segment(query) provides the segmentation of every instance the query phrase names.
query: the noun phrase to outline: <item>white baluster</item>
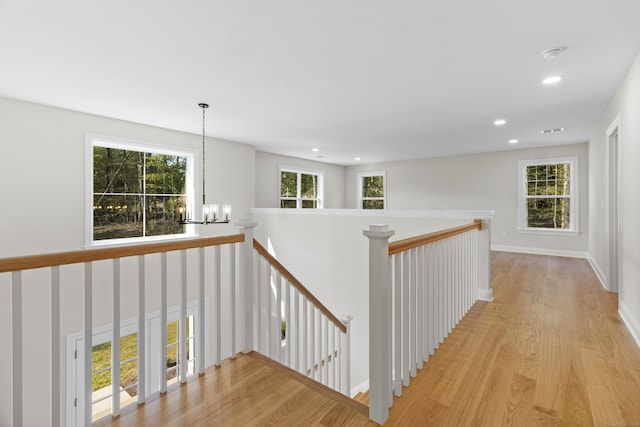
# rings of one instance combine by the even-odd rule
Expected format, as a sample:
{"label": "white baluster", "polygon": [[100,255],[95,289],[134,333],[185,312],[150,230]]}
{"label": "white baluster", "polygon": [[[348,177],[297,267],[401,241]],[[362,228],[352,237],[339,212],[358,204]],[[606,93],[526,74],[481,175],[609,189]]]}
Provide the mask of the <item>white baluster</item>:
{"label": "white baluster", "polygon": [[[222,358],[221,354],[222,340],[222,312],[221,289],[221,272],[220,251],[220,247],[216,245],[213,248],[214,282],[215,306],[216,325],[215,336],[215,351],[214,362],[215,366],[220,366]],[[182,323],[186,319],[181,319]]]}
{"label": "white baluster", "polygon": [[120,264],[120,258],[112,259],[113,269],[113,290],[112,313],[112,329],[111,358],[112,362],[111,371],[112,380],[111,387],[111,412],[113,416],[118,416],[120,412],[120,287],[121,283]]}
{"label": "white baluster", "polygon": [[145,260],[145,255],[138,255],[138,323],[137,350],[138,360],[137,358],[138,376],[138,391],[137,400],[138,404],[144,403],[146,399],[146,352],[145,348],[146,344],[146,329],[145,325],[146,305],[146,292],[145,285],[146,281]]}
{"label": "white baluster", "polygon": [[56,266],[51,268],[51,361],[51,413],[52,427],[56,427],[60,425],[60,365],[60,340],[61,336],[60,329],[60,268]]}
{"label": "white baluster", "polygon": [[302,296],[302,305],[303,325],[300,337],[302,345],[302,372],[304,375],[308,375],[308,368],[309,364],[308,355],[308,316],[308,302],[306,297]]}
{"label": "white baluster", "polygon": [[403,302],[402,291],[402,254],[396,254],[392,256],[394,265],[393,270],[393,280],[394,304],[395,308],[393,312],[394,318],[394,385],[395,396],[402,396],[402,309]]}
{"label": "white baluster", "polygon": [[181,273],[180,294],[180,316],[178,324],[179,329],[178,333],[179,341],[179,356],[178,371],[180,383],[185,383],[187,379],[187,370],[188,365],[187,356],[187,336],[186,332],[187,302],[187,255],[186,250],[182,250],[180,253],[181,264],[180,262]]}
{"label": "white baluster", "polygon": [[294,315],[293,319],[291,332],[290,336],[292,340],[291,344],[294,360],[293,367],[297,372],[302,372],[301,366],[300,349],[301,336],[302,332],[300,316],[300,297],[299,292],[295,289],[293,289],[294,306],[293,311]]}
{"label": "white baluster", "polygon": [[[93,286],[92,263],[87,261],[84,265],[84,374],[84,423],[88,426],[92,424],[92,332],[92,294]],[[22,392],[20,390],[20,404],[22,401],[21,396]],[[15,410],[15,401],[14,403],[14,412]]]}
{"label": "white baluster", "polygon": [[402,324],[403,333],[402,334],[403,338],[402,351],[403,366],[402,373],[403,384],[405,387],[409,386],[410,358],[409,333],[410,295],[409,289],[410,287],[410,273],[409,256],[408,252],[402,252],[402,293],[403,297],[402,310],[402,315],[403,319]]}
{"label": "white baluster", "polygon": [[[12,401],[13,425],[21,427],[23,422],[23,401],[22,378],[23,365],[22,360],[23,327],[22,314],[22,271],[13,271],[11,274],[11,293],[12,321],[11,323],[12,331]],[[85,398],[87,394],[87,382],[85,379]],[[87,300],[85,291],[85,306]],[[85,339],[86,337],[86,325],[85,323]],[[91,389],[89,384],[89,396]],[[89,411],[91,410],[91,405],[89,404]],[[91,420],[91,416],[89,412],[89,420]],[[86,319],[86,309],[85,311],[85,321]],[[85,411],[87,406],[85,403]],[[87,419],[85,414],[85,420]]]}
{"label": "white baluster", "polygon": [[411,271],[410,288],[410,357],[410,376],[414,378],[417,374],[416,367],[417,363],[416,359],[417,349],[417,314],[417,267],[416,250],[414,249],[409,251]]}
{"label": "white baluster", "polygon": [[230,304],[231,332],[231,359],[235,358],[237,351],[237,305],[236,294],[238,291],[238,285],[236,279],[236,244],[234,243],[228,245],[229,251],[229,280]]}
{"label": "white baluster", "polygon": [[285,340],[286,346],[285,359],[285,363],[288,367],[292,367],[292,346],[291,333],[292,329],[291,302],[291,285],[288,280],[285,280],[285,314],[284,323],[285,321]]}
{"label": "white baluster", "polygon": [[275,270],[273,275],[274,279],[273,288],[275,293],[273,296],[274,306],[271,315],[273,324],[272,335],[273,336],[272,340],[273,350],[272,348],[273,359],[282,362],[281,345],[282,331],[281,333],[282,319],[282,306],[281,275],[279,271]]}
{"label": "white baluster", "polygon": [[167,371],[166,367],[167,355],[167,280],[167,253],[163,252],[161,255],[161,309],[160,322],[161,328],[160,351],[160,359],[159,363],[160,369],[160,393],[166,393],[167,389]]}

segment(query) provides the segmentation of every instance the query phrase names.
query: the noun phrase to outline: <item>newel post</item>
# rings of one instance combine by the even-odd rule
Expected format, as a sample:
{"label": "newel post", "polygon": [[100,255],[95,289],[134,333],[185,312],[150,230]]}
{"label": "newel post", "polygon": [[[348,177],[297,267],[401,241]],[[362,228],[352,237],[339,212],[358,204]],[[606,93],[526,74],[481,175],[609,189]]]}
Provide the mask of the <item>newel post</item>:
{"label": "newel post", "polygon": [[388,229],[387,225],[370,225],[369,230],[364,230],[363,234],[369,238],[369,360],[370,405],[369,414],[370,419],[379,424],[383,424],[388,417],[390,403],[389,398],[389,392],[391,388],[391,353],[390,349],[392,344],[391,307],[392,297],[388,250],[389,238],[396,232]]}
{"label": "newel post", "polygon": [[493,300],[493,292],[491,286],[491,231],[490,227],[491,223],[490,219],[481,220],[481,227],[478,232],[477,245],[477,278],[478,300],[490,302]]}
{"label": "newel post", "polygon": [[243,219],[234,224],[245,237],[244,242],[240,245],[239,264],[239,294],[238,296],[241,306],[240,312],[244,321],[244,342],[243,353],[248,353],[254,350],[253,339],[253,316],[254,312],[253,305],[254,298],[253,293],[253,263],[253,229],[257,226],[256,222],[247,219]]}

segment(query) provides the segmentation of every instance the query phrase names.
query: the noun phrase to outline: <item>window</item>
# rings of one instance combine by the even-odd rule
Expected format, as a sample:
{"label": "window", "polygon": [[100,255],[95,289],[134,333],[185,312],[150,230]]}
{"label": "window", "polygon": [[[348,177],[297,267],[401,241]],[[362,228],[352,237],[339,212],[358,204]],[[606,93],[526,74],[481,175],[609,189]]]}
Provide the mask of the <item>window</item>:
{"label": "window", "polygon": [[576,157],[542,160],[519,161],[519,230],[524,231],[534,232],[573,233],[578,233],[577,212],[578,183],[576,178],[578,166],[578,161]]}
{"label": "window", "polygon": [[87,246],[103,243],[124,242],[165,238],[169,236],[193,234],[195,229],[178,223],[180,211],[191,205],[193,190],[192,177],[195,152],[152,146],[147,144],[113,140],[109,138],[91,136],[87,138],[88,189],[87,216]]}
{"label": "window", "polygon": [[385,171],[381,172],[376,172],[362,173],[358,174],[358,206],[362,209],[385,209],[385,200],[386,186]]}
{"label": "window", "polygon": [[[166,338],[167,360],[162,362],[157,351],[161,338],[161,325],[159,312],[147,316],[145,323],[146,337],[144,347],[146,373],[145,377],[138,377],[137,319],[126,319],[121,322],[120,353],[120,408],[137,403],[139,386],[144,383],[147,397],[160,390],[161,369],[166,369],[168,385],[179,382],[180,371],[180,328],[185,327],[186,343],[185,373],[188,378],[196,373],[196,348],[195,335],[198,304],[193,301],[187,304],[187,315],[184,322],[180,322],[180,307],[172,307],[167,310]],[[110,325],[93,329],[92,348],[92,418],[94,422],[112,413],[112,347],[113,333]],[[84,422],[84,381],[83,377],[84,333],[67,336],[67,418],[70,425],[81,426]],[[207,340],[205,335],[205,366],[208,359]],[[208,310],[208,302],[205,302],[205,323]]]}
{"label": "window", "polygon": [[309,208],[322,208],[323,180],[323,172],[308,171],[285,168],[281,168],[280,173],[280,208],[287,208],[302,209]]}

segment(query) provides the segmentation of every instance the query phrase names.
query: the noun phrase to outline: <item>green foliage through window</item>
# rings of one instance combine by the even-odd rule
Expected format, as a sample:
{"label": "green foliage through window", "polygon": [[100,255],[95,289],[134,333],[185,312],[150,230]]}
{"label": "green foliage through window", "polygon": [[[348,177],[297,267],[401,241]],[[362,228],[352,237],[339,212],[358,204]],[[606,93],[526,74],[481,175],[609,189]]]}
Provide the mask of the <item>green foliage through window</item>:
{"label": "green foliage through window", "polygon": [[361,184],[361,209],[385,209],[384,179],[384,175],[363,175],[360,180]]}
{"label": "green foliage through window", "polygon": [[183,156],[162,154],[94,145],[93,150],[93,240],[98,240],[179,234],[186,232],[183,225],[178,224],[178,208],[186,206],[186,186],[187,158]]}
{"label": "green foliage through window", "polygon": [[280,176],[280,208],[309,208],[314,209],[320,207],[320,195],[321,175],[317,174],[282,170]]}
{"label": "green foliage through window", "polygon": [[544,164],[527,166],[525,171],[526,187],[526,226],[532,228],[561,229],[570,229],[571,207],[571,200],[570,163],[558,163],[556,164]]}

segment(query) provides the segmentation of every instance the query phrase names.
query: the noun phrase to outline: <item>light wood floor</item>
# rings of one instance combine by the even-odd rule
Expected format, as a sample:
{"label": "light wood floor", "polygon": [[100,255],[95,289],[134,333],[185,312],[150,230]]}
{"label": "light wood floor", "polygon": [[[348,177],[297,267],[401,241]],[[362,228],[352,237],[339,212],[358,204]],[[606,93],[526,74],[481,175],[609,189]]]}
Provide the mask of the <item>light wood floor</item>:
{"label": "light wood floor", "polygon": [[[495,252],[492,257],[494,300],[491,304],[478,301],[399,398],[394,399],[387,426],[534,426],[538,425],[591,426],[640,425],[640,351],[617,314],[617,296],[603,290],[586,260]],[[252,356],[242,356],[220,368],[209,370],[206,375],[107,424],[100,425],[123,426],[143,425],[154,426],[373,426],[362,412],[341,404],[305,386]]]}

